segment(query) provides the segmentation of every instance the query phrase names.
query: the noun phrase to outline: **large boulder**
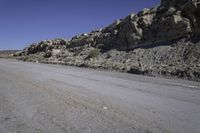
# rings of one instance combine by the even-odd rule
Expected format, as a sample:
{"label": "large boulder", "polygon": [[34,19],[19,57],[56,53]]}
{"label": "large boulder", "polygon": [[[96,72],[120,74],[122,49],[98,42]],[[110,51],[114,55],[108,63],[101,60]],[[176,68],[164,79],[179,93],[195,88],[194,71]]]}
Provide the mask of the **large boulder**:
{"label": "large boulder", "polygon": [[176,9],[181,11],[183,16],[189,19],[191,23],[191,25],[193,28],[193,32],[199,32],[198,29],[199,31],[200,21],[200,0],[161,0],[161,4],[160,9],[164,9],[166,10],[172,7],[176,8]]}

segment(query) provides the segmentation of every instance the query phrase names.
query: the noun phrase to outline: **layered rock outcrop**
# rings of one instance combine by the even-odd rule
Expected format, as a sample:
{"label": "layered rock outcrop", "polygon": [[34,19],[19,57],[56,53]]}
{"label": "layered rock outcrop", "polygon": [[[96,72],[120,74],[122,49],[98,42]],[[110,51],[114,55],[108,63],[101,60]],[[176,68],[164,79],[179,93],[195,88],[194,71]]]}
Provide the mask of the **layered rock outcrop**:
{"label": "layered rock outcrop", "polygon": [[139,74],[176,76],[193,80],[200,81],[200,48],[199,44],[200,22],[200,0],[161,0],[161,4],[159,6],[149,9],[144,9],[137,14],[131,14],[123,19],[117,20],[112,24],[102,29],[76,36],[69,40],[61,39],[42,41],[25,48],[19,55],[20,55],[19,59],[32,61],[36,61],[48,63],[57,63],[69,65],[81,66],[99,68],[111,69],[135,73]]}

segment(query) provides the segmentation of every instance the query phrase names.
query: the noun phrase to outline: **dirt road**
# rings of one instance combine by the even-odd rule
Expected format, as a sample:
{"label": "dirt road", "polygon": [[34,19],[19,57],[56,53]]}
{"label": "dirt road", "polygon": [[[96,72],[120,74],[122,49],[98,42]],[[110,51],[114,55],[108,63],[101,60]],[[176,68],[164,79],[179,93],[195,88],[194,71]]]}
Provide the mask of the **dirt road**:
{"label": "dirt road", "polygon": [[12,60],[0,59],[0,133],[90,133],[152,133],[199,133],[200,131],[200,84],[198,83],[182,80],[174,80],[140,76],[114,72],[106,72],[88,69],[76,68],[63,66],[28,63]]}

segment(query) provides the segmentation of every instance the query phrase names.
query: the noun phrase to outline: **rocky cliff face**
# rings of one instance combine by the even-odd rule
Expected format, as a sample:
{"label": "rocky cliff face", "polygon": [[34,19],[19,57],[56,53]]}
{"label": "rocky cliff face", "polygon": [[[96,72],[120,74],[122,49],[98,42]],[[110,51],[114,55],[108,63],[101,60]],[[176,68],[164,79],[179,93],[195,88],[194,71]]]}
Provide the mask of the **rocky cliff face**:
{"label": "rocky cliff face", "polygon": [[20,53],[15,56],[20,56],[19,59],[47,63],[58,63],[62,64],[98,68],[111,69],[135,73],[137,74],[156,75],[162,75],[175,76],[200,81],[200,48],[199,44],[200,22],[200,0],[161,0],[161,4],[159,6],[149,9],[144,9],[137,14],[131,14],[125,18],[116,21],[112,24],[102,29],[76,36],[69,40],[59,39],[44,41],[34,44],[26,48]]}

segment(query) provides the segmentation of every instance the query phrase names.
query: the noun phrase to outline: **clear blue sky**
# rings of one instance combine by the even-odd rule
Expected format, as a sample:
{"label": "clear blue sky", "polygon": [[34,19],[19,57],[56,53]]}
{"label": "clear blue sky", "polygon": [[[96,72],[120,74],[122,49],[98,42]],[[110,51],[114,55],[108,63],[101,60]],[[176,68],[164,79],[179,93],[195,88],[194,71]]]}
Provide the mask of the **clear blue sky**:
{"label": "clear blue sky", "polygon": [[136,13],[140,10],[144,8],[149,8],[159,4],[160,0],[0,0],[0,49],[21,49],[30,44],[42,40],[46,39],[61,38],[70,38],[78,34],[89,32],[94,29],[98,29],[103,27],[111,23],[117,19],[123,18],[131,13]]}

